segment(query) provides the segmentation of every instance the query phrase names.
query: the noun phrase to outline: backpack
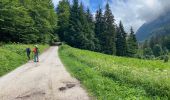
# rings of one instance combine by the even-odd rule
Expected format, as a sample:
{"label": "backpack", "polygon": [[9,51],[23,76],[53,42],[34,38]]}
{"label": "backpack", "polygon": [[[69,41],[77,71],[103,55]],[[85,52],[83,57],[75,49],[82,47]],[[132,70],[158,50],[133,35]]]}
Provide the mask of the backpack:
{"label": "backpack", "polygon": [[37,53],[37,48],[34,48],[33,51],[35,53]]}

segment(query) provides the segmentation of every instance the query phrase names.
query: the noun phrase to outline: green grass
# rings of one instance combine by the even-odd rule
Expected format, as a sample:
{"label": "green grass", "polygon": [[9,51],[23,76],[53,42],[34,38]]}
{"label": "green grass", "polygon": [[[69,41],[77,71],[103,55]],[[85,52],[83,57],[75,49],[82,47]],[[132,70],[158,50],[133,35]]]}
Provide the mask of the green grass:
{"label": "green grass", "polygon": [[[7,45],[0,46],[0,76],[1,76],[13,70],[23,64],[27,62],[28,61],[27,59],[26,52],[26,48],[29,47],[32,49],[35,46],[33,45],[14,44],[5,44]],[[47,47],[48,49],[48,45],[39,45],[40,53],[42,53]],[[33,57],[32,54],[31,57]]]}
{"label": "green grass", "polygon": [[71,73],[74,76],[81,81],[82,84],[86,87],[90,94],[94,96],[99,100],[154,100],[166,100],[170,99],[170,63],[163,63],[163,61],[158,61],[144,60],[129,58],[120,57],[105,55],[106,54],[97,53],[85,50],[82,50],[76,49],[65,45],[60,47],[59,52],[60,57],[62,61],[66,67]]}

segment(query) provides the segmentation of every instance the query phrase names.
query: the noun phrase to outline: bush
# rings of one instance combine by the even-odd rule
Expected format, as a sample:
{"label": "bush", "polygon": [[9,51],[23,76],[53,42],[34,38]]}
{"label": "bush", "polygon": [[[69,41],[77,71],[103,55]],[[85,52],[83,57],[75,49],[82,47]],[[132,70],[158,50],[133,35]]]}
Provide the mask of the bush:
{"label": "bush", "polygon": [[3,46],[5,44],[2,42],[0,42],[0,46]]}
{"label": "bush", "polygon": [[146,55],[145,54],[144,59],[153,60],[155,59],[155,56],[153,55]]}
{"label": "bush", "polygon": [[167,55],[164,56],[164,61],[165,63],[169,61],[169,56]]}

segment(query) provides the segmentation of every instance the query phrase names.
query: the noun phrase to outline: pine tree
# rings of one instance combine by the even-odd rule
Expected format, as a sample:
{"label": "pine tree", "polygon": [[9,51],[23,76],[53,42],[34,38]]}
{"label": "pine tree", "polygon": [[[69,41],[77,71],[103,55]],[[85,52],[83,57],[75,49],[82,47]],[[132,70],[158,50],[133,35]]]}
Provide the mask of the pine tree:
{"label": "pine tree", "polygon": [[115,41],[115,22],[114,22],[115,20],[110,8],[108,2],[106,5],[104,16],[104,29],[103,36],[101,36],[105,39],[104,40],[102,43],[104,44],[102,44],[103,48],[103,52],[107,54],[116,54]]}
{"label": "pine tree", "polygon": [[138,47],[137,40],[132,27],[131,26],[130,33],[130,34],[127,41],[127,56],[131,57],[135,57],[134,56],[137,52]]}
{"label": "pine tree", "polygon": [[88,38],[87,47],[85,47],[89,50],[93,50],[94,52],[95,48],[95,45],[97,41],[95,37],[95,32],[94,31],[95,27],[93,19],[93,15],[90,13],[90,9],[88,8],[85,14],[85,21],[86,25],[84,25],[88,27],[84,27],[85,33],[87,33],[87,40]]}
{"label": "pine tree", "polygon": [[70,5],[68,1],[69,0],[64,0],[60,1],[56,10],[57,11],[58,19],[58,26],[59,26],[58,30],[57,34],[58,32],[61,41],[65,41],[65,36],[66,38],[65,34],[67,34],[69,26],[69,22],[70,12]]}
{"label": "pine tree", "polygon": [[81,45],[81,41],[79,41],[78,36],[81,32],[81,28],[80,30],[81,24],[79,20],[79,5],[78,0],[73,0],[73,4],[70,11],[69,26],[69,28],[68,33],[67,33],[65,38],[67,39],[65,40],[66,42],[67,43],[72,46],[75,47],[80,47]]}
{"label": "pine tree", "polygon": [[126,36],[127,35],[124,30],[124,28],[122,23],[120,20],[119,27],[117,28],[116,41],[116,55],[119,56],[127,56],[127,49]]}
{"label": "pine tree", "polygon": [[80,32],[77,36],[77,42],[78,40],[80,45],[79,48],[86,49],[88,48],[89,44],[89,39],[87,37],[89,34],[88,30],[89,30],[88,24],[85,12],[84,13],[84,8],[82,2],[79,7],[79,13],[78,11],[79,14],[79,18],[78,16],[79,22],[80,22],[78,28],[79,26]]}
{"label": "pine tree", "polygon": [[104,40],[102,36],[104,31],[104,22],[102,10],[103,9],[99,8],[96,13],[95,18],[95,36],[97,40],[96,47],[97,45],[96,50],[96,51],[100,52],[104,51],[101,49],[103,48],[102,45]]}
{"label": "pine tree", "polygon": [[122,49],[123,51],[122,40],[122,35],[120,31],[120,28],[118,26],[116,29],[116,55],[119,56],[123,56]]}
{"label": "pine tree", "polygon": [[[68,29],[69,28],[64,37],[65,41],[70,45],[78,48],[91,50],[95,50],[95,46],[94,41],[95,43],[94,30],[94,25],[93,21],[92,16],[90,13],[90,11],[86,12],[85,13],[84,8],[82,2],[79,6],[78,0],[74,0],[73,3],[72,8],[71,6],[69,21],[69,25]],[[63,30],[66,30],[66,28],[63,28]]]}

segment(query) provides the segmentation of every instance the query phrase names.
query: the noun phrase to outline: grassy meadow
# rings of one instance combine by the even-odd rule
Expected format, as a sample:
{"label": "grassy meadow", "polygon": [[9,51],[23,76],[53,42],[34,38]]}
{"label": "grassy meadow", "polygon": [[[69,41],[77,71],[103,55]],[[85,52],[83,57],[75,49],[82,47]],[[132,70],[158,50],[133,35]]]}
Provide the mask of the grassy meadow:
{"label": "grassy meadow", "polygon": [[80,81],[90,94],[91,95],[95,97],[99,100],[169,100],[170,98],[170,62],[166,63],[162,61],[140,60],[141,59],[128,58],[112,56],[85,50],[76,49],[66,45],[64,45],[59,48],[59,54],[62,61],[66,67],[69,72],[78,79],[80,80]]}
{"label": "grassy meadow", "polygon": [[[7,73],[25,63],[28,61],[26,53],[26,48],[29,47],[31,48],[31,51],[33,49],[34,45],[30,45],[18,44],[7,44],[0,46],[0,76],[1,76]],[[48,49],[48,45],[38,45],[40,52],[41,54],[47,47]],[[33,53],[31,56],[32,59],[33,55]]]}

